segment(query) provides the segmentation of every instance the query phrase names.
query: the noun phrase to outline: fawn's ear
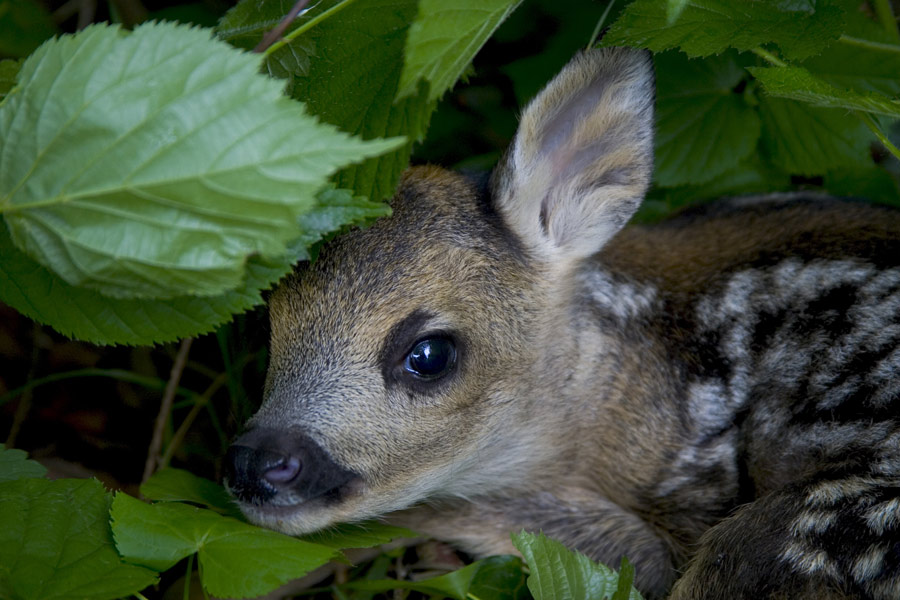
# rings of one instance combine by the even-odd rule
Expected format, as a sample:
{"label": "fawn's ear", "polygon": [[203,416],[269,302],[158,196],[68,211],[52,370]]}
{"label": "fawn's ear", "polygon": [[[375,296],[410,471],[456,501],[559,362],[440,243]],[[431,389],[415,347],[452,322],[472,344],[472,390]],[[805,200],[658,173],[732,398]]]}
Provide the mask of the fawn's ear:
{"label": "fawn's ear", "polygon": [[638,207],[649,184],[652,168],[654,83],[651,57],[647,52],[621,48],[608,48],[579,53],[525,109],[515,138],[492,180],[494,202],[507,223],[540,260],[569,263],[597,252],[627,221]]}

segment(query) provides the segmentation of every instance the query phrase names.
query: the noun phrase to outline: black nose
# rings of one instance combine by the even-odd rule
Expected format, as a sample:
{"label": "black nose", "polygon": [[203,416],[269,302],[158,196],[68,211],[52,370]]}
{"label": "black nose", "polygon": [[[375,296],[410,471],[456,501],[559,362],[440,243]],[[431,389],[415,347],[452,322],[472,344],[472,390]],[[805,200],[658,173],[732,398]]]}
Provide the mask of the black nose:
{"label": "black nose", "polygon": [[227,452],[225,459],[225,478],[227,487],[236,498],[250,504],[261,505],[271,502],[279,504],[295,504],[322,496],[337,496],[342,485],[354,477],[355,473],[338,465],[325,450],[304,434],[294,431],[285,431],[268,428],[256,428],[237,439]]}

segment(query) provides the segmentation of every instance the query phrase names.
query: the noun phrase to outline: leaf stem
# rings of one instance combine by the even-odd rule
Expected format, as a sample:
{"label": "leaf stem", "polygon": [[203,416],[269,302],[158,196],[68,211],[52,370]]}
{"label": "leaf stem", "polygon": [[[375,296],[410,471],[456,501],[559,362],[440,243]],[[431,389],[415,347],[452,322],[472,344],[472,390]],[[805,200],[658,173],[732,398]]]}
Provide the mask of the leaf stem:
{"label": "leaf stem", "polygon": [[838,41],[845,44],[865,48],[871,50],[895,53],[900,53],[900,45],[883,43],[845,35],[841,35]]}
{"label": "leaf stem", "polygon": [[354,0],[344,0],[319,15],[318,15],[296,29],[292,31],[270,46],[263,53],[264,57],[268,57],[273,53],[282,47],[295,39],[324,20],[339,12],[356,1]]}
{"label": "leaf stem", "polygon": [[898,27],[897,21],[893,13],[890,0],[874,0],[875,10],[879,20],[882,24],[887,32],[893,36],[896,39],[900,40],[900,30]]}
{"label": "leaf stem", "polygon": [[297,1],[287,15],[284,16],[277,26],[265,34],[263,38],[253,50],[254,53],[262,53],[280,38],[285,31],[304,9],[310,0],[297,0]]}
{"label": "leaf stem", "polygon": [[757,47],[750,50],[755,54],[766,60],[768,62],[776,66],[781,67],[785,67],[789,65],[780,59],[773,54],[759,47]]}
{"label": "leaf stem", "polygon": [[610,0],[596,25],[586,49],[591,49],[595,44],[604,23],[616,0]]}
{"label": "leaf stem", "polygon": [[142,480],[142,484],[146,482],[156,469],[159,464],[163,433],[168,422],[176,390],[186,363],[193,338],[187,338],[182,341],[171,370],[169,379],[164,392],[147,456]]}
{"label": "leaf stem", "polygon": [[857,115],[869,128],[890,153],[900,161],[900,150],[890,141],[888,137],[880,128],[875,120],[870,114],[860,111],[855,111]]}
{"label": "leaf stem", "polygon": [[183,592],[183,600],[190,600],[191,583],[193,572],[193,564],[195,555],[192,552],[188,557],[186,568],[185,581]]}

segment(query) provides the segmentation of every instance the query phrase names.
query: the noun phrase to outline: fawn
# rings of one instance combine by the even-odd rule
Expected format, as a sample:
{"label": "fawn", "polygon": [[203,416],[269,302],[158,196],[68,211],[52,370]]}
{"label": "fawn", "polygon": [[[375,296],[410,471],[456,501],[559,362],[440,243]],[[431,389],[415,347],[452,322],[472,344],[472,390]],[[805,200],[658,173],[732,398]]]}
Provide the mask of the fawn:
{"label": "fawn", "polygon": [[540,530],[595,559],[615,565],[624,554],[636,565],[638,587],[649,598],[900,598],[900,267],[900,210],[796,194],[722,201],[690,210],[657,225],[623,227],[639,206],[652,175],[654,72],[646,52],[607,48],[579,54],[525,109],[514,143],[488,181],[433,167],[411,168],[392,201],[393,215],[327,243],[315,264],[300,266],[270,297],[271,360],[262,407],[227,456],[227,484],[250,520],[294,535],[337,523],[380,517],[452,543],[476,556],[512,552],[510,531]]}

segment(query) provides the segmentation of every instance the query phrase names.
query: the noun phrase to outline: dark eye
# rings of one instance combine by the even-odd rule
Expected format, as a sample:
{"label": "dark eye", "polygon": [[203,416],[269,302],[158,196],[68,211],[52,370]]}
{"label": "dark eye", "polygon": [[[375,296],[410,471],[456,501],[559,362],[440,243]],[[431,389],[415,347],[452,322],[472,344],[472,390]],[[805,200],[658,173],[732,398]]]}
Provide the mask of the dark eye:
{"label": "dark eye", "polygon": [[420,340],[405,357],[404,367],[407,371],[420,378],[429,380],[438,378],[446,374],[454,367],[456,360],[456,347],[451,339],[444,337],[437,337]]}

